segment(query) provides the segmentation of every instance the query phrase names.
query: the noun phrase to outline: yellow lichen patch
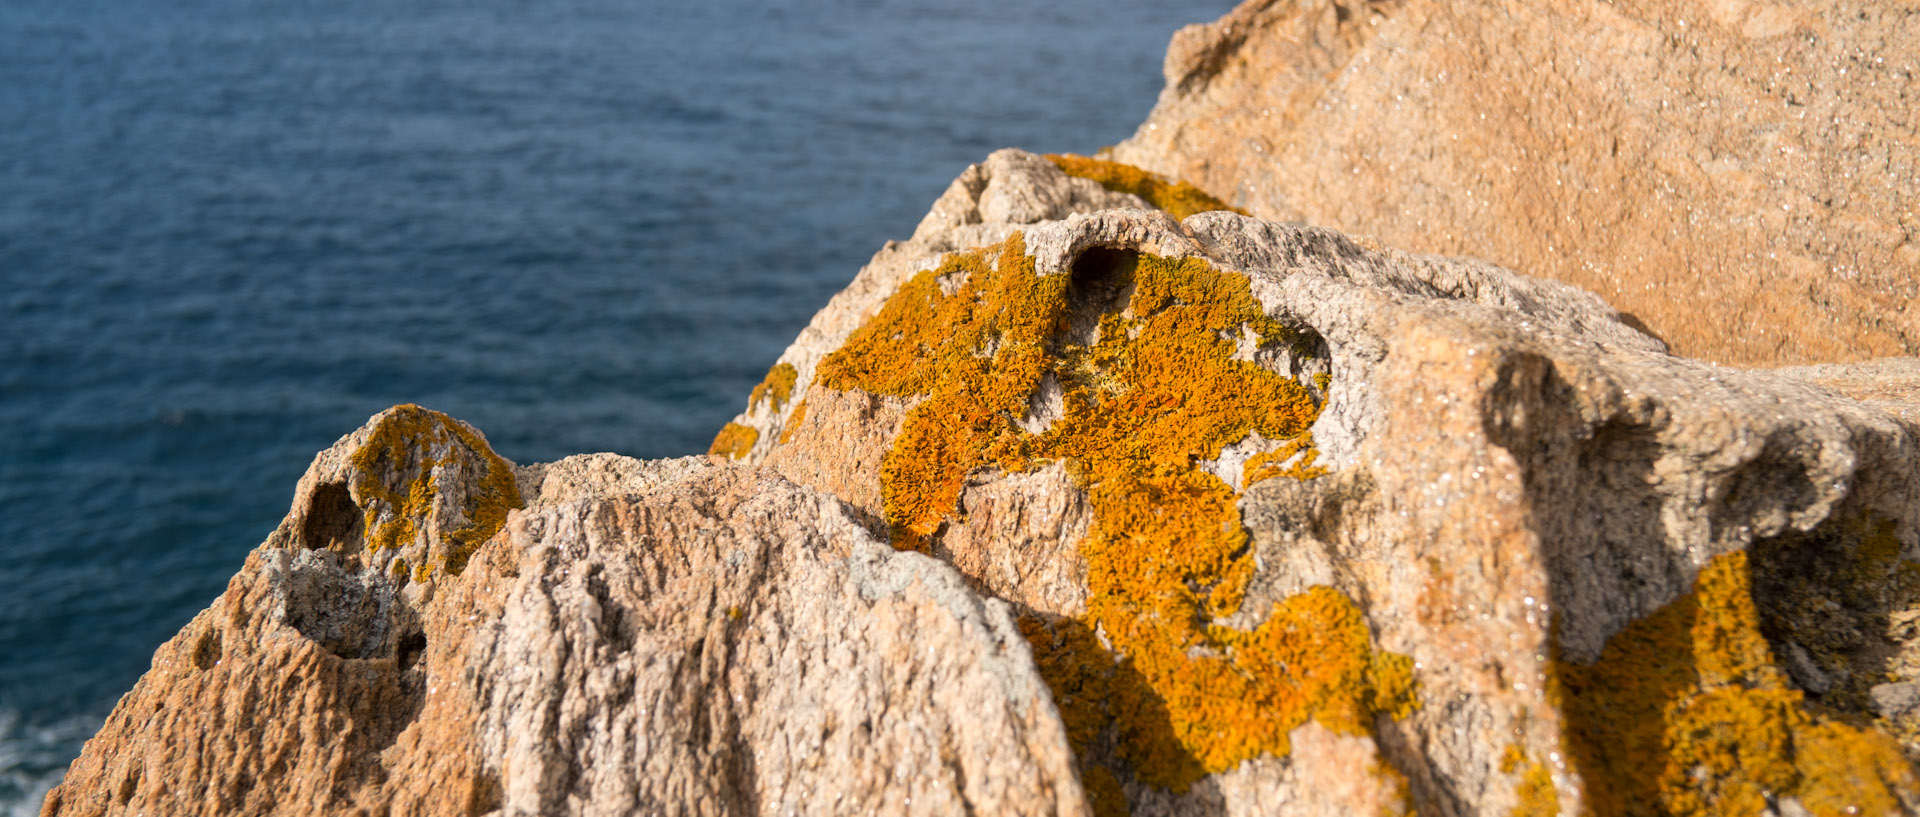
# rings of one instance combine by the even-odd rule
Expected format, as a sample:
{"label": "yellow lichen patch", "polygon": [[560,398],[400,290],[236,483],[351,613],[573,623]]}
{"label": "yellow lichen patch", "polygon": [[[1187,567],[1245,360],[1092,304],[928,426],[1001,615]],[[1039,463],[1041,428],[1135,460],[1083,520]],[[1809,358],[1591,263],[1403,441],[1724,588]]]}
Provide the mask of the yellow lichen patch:
{"label": "yellow lichen patch", "polygon": [[1560,810],[1558,795],[1550,771],[1542,764],[1533,761],[1520,746],[1510,744],[1503,753],[1500,769],[1503,774],[1517,775],[1519,779],[1515,785],[1515,795],[1518,802],[1508,813],[1510,817],[1558,817]]}
{"label": "yellow lichen patch", "polygon": [[1092,180],[1111,190],[1135,195],[1177,219],[1183,219],[1196,213],[1223,210],[1249,215],[1246,211],[1230,206],[1187,182],[1171,181],[1137,167],[1117,162],[1069,154],[1047,154],[1047,158],[1067,174]]}
{"label": "yellow lichen patch", "polygon": [[709,454],[724,456],[737,460],[747,456],[757,442],[759,434],[757,429],[730,421],[716,436],[709,449]]}
{"label": "yellow lichen patch", "polygon": [[790,398],[797,381],[797,370],[790,364],[782,362],[771,368],[761,383],[755,386],[750,395],[749,408],[756,411],[764,401],[770,401],[771,409],[776,412],[782,409]]}
{"label": "yellow lichen patch", "polygon": [[[1263,314],[1244,277],[1220,273],[1202,262],[1120,253],[1084,256],[1072,275],[1037,276],[1018,234],[999,247],[957,255],[911,280],[819,368],[818,381],[827,387],[924,398],[910,412],[881,465],[884,512],[897,547],[927,550],[953,516],[968,475],[982,469],[1026,470],[1060,460],[1088,494],[1095,518],[1081,549],[1088,566],[1088,613],[1076,622],[1023,625],[1078,749],[1109,729],[1136,780],[1181,791],[1195,779],[1263,753],[1285,756],[1290,731],[1313,718],[1340,732],[1367,732],[1376,714],[1402,715],[1415,705],[1410,659],[1374,652],[1364,614],[1340,592],[1322,586],[1280,602],[1262,627],[1248,633],[1210,623],[1237,611],[1254,570],[1249,537],[1239,518],[1234,488],[1196,466],[1254,432],[1275,441],[1301,438],[1319,410],[1305,386],[1234,356],[1233,338],[1251,330],[1262,344],[1298,342],[1296,335]],[[1062,386],[1061,415],[1040,435],[1020,428],[1031,397],[1049,375]],[[1090,328],[1073,307],[1105,296],[1112,306]]]}
{"label": "yellow lichen patch", "polygon": [[[383,417],[349,461],[357,473],[354,489],[364,511],[369,549],[376,551],[413,545],[421,540],[420,523],[432,518],[439,493],[435,469],[457,463],[457,449],[463,447],[483,462],[485,470],[461,509],[467,524],[443,533],[438,566],[456,575],[463,570],[472,553],[504,525],[509,510],[523,506],[511,467],[474,432],[443,413],[408,404],[399,406]],[[413,569],[416,580],[430,575],[435,566],[423,558]],[[388,485],[381,477],[408,475],[403,489]]]}
{"label": "yellow lichen patch", "polygon": [[795,408],[787,420],[778,438],[778,443],[784,445],[790,442],[797,431],[802,425],[806,416],[808,405],[803,399]]}
{"label": "yellow lichen patch", "polygon": [[1612,636],[1593,665],[1556,661],[1554,692],[1567,719],[1567,749],[1585,782],[1591,808],[1598,815],[1750,815],[1767,811],[1771,799],[1794,795],[1816,815],[1896,813],[1898,792],[1920,786],[1920,781],[1892,738],[1876,731],[1818,717],[1808,711],[1802,695],[1775,664],[1770,646],[1762,635],[1745,551],[1720,555],[1703,568],[1693,590]]}
{"label": "yellow lichen patch", "polygon": [[1266,480],[1283,476],[1301,480],[1310,479],[1327,474],[1326,468],[1313,465],[1319,453],[1313,446],[1310,433],[1288,441],[1279,448],[1250,457],[1243,466],[1243,486],[1248,487]]}

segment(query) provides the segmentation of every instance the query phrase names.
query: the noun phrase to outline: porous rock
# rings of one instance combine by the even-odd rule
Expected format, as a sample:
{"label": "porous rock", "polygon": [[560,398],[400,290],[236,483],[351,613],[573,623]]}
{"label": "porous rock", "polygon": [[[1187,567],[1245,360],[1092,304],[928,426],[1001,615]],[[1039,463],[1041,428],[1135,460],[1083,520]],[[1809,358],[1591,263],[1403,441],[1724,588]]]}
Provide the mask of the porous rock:
{"label": "porous rock", "polygon": [[[643,462],[611,455],[585,455],[519,471],[525,508],[514,509],[460,571],[413,577],[384,567],[354,524],[335,524],[326,538],[306,536],[322,513],[358,520],[327,487],[380,478],[354,469],[355,455],[397,417],[431,420],[385,442],[398,463],[443,457],[445,416],[407,406],[386,412],[315,459],[286,522],[247,560],[221,597],[164,646],[46,802],[43,814],[768,814],[1083,813],[1083,800],[1060,722],[1004,603],[980,597],[948,566],[877,543],[837,502],[762,471],[692,459]],[[440,495],[457,497],[484,481],[455,462],[430,472]],[[460,425],[477,460],[501,462],[478,434]]]}
{"label": "porous rock", "polygon": [[[1306,338],[1292,359],[1247,357],[1292,378],[1327,375],[1310,435],[1323,472],[1240,485],[1231,445],[1196,455],[1190,463],[1233,488],[1256,566],[1240,603],[1211,625],[1252,631],[1316,587],[1331,587],[1360,606],[1377,650],[1410,657],[1419,705],[1404,713],[1375,712],[1356,730],[1310,720],[1293,731],[1291,754],[1265,753],[1178,787],[1153,785],[1109,725],[1077,746],[1085,779],[1111,774],[1134,814],[1324,814],[1416,810],[1430,814],[1693,813],[1693,809],[1914,813],[1920,806],[1919,742],[1869,702],[1891,698],[1879,682],[1915,678],[1914,636],[1892,625],[1920,611],[1920,464],[1909,360],[1766,372],[1679,358],[1592,293],[1475,261],[1401,252],[1335,232],[1214,212],[1177,221],[1154,211],[1084,213],[1031,225],[983,257],[1020,250],[1038,278],[1069,276],[1066,311],[1102,308],[1136,318],[1099,291],[1086,259],[1129,254],[1198,260],[1243,279],[1264,312]],[[974,469],[926,548],[1037,620],[1069,621],[1087,610],[1086,557],[1090,485],[1076,461],[1025,470]],[[813,323],[842,329],[805,335],[781,359],[806,361],[796,387],[813,403],[893,405],[876,426],[850,414],[830,423],[812,415],[750,454],[800,474],[831,457],[834,479],[815,483],[886,522],[887,457],[924,396],[821,385],[814,373],[906,283],[897,270],[853,299],[834,302]],[[1672,737],[1671,754],[1631,760],[1609,746],[1620,734],[1668,734],[1730,683],[1754,685],[1778,696],[1761,741],[1790,740],[1787,729],[1845,731],[1851,744],[1818,744],[1777,759],[1800,777],[1758,779],[1736,768],[1693,767],[1709,750]],[[1731,627],[1760,650],[1729,659],[1707,644],[1660,641],[1667,654],[1619,659],[1677,615],[1700,620],[1726,604],[1743,611]],[[1042,382],[1025,411],[1006,418],[1006,439],[1040,435],[1060,409]],[[1596,678],[1653,701],[1614,713]],[[1673,663],[1685,689],[1633,684]],[[1049,353],[1067,354],[1075,341],[1064,317]],[[1821,674],[1854,679],[1815,688],[1793,655]],[[1090,690],[1054,673],[1058,701]],[[1850,770],[1821,766],[1832,755],[1849,756]],[[1737,562],[1733,591],[1718,590]],[[949,297],[961,282],[940,278]]]}
{"label": "porous rock", "polygon": [[316,458],[288,517],[211,606],[164,647],[46,803],[46,813],[1065,813],[1205,815],[1397,813],[1460,814],[1920,813],[1920,740],[1902,686],[1920,682],[1920,447],[1907,362],[1753,372],[1676,357],[1592,293],[1480,262],[1403,252],[1336,232],[1210,211],[1179,221],[1011,150],[962,175],[909,243],[891,244],[802,333],[737,420],[729,456],[644,462],[600,454],[514,469],[465,424],[413,406],[388,411]]}
{"label": "porous rock", "polygon": [[1734,364],[1844,362],[1920,352],[1920,216],[1911,205],[1920,195],[1920,9],[1900,0],[1713,0],[1579,0],[1545,3],[1450,3],[1437,0],[1247,0],[1214,23],[1189,26],[1173,38],[1165,60],[1165,87],[1151,116],[1109,157],[1189,181],[1259,217],[1369,234],[1397,248],[1475,257],[1597,291],[1688,356]]}

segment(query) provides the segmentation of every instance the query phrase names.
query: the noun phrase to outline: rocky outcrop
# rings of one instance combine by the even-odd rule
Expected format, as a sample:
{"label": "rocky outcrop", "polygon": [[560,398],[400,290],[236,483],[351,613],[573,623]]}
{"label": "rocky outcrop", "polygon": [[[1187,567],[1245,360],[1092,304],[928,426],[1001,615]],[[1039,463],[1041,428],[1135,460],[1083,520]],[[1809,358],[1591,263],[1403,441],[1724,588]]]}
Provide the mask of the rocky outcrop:
{"label": "rocky outcrop", "polygon": [[[288,520],[251,556],[217,601],[156,653],[152,669],[122,701],[46,803],[44,814],[432,814],[1083,813],[1083,800],[1059,719],[1006,605],[971,593],[950,567],[878,543],[833,501],[764,472],[695,459],[648,462],[595,454],[519,470],[514,508],[461,567],[417,574],[390,568],[406,551],[453,538],[469,521],[452,509],[499,471],[467,468],[469,460],[504,465],[475,430],[437,413],[401,406],[322,453],[301,482]],[[405,538],[382,539],[393,493],[427,498]]]}
{"label": "rocky outcrop", "polygon": [[[1479,263],[1403,253],[1332,232],[1212,212],[1184,220],[1135,209],[1076,215],[996,230],[909,278],[883,254],[782,358],[783,405],[754,404],[735,422],[768,430],[738,456],[840,497],[896,545],[949,560],[977,590],[1012,602],[1051,686],[1096,810],[1170,814],[1349,813],[1414,809],[1441,814],[1913,813],[1920,805],[1911,698],[1920,607],[1914,362],[1755,372],[1675,357],[1592,294]],[[999,168],[1058,184],[1053,167],[1002,161]]]}
{"label": "rocky outcrop", "polygon": [[1166,56],[1166,87],[1150,118],[1110,157],[1193,182],[1256,215],[1369,234],[1397,248],[1476,257],[1597,291],[1671,343],[1678,354],[1736,364],[1818,363],[1920,353],[1920,219],[1911,203],[1920,198],[1920,11],[1904,2],[1589,0],[1549,3],[1446,3],[1429,0],[1249,0],[1219,21],[1176,34]]}
{"label": "rocky outcrop", "polygon": [[411,405],[389,410],[315,459],[285,520],[211,607],[165,646],[46,802],[46,813],[722,814],[877,813],[1620,815],[1920,814],[1920,370],[1913,361],[1750,372],[1673,356],[1593,293],[1482,263],[1393,250],[1366,239],[1215,210],[1178,219],[1147,206],[1210,207],[1196,189],[1094,164],[1002,150],[957,179],[909,241],[889,244],[802,332],[705,457],[647,462],[601,454],[517,468],[462,422]]}

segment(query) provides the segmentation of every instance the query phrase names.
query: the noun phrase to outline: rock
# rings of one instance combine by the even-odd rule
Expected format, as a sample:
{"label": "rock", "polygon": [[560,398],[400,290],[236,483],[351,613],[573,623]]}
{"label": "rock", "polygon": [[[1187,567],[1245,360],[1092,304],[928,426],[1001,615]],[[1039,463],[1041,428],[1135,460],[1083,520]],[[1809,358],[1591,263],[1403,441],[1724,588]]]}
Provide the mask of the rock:
{"label": "rock", "polygon": [[472,552],[463,570],[413,574],[386,568],[355,521],[388,518],[379,488],[391,473],[431,460],[431,509],[415,528],[430,544],[461,528],[458,499],[496,483],[500,461],[476,432],[440,414],[405,406],[383,414],[318,457],[299,487],[294,510],[212,605],[164,647],[49,797],[43,813],[369,814],[890,813],[1082,813],[1085,806],[1061,723],[1006,605],[971,593],[954,570],[926,557],[886,549],[831,500],[764,472],[694,460],[642,461],[592,454],[519,471],[526,503]]}
{"label": "rock", "polygon": [[[747,455],[856,505],[896,545],[949,559],[980,590],[1013,602],[1061,713],[1096,812],[1148,814],[1319,814],[1415,810],[1432,814],[1745,812],[1852,804],[1870,814],[1920,811],[1920,744],[1868,707],[1863,684],[1904,645],[1887,624],[1920,607],[1920,425],[1902,411],[1910,362],[1753,372],[1675,357],[1591,293],[1477,262],[1400,252],[1338,233],[1210,211],[1179,222],[1156,212],[1125,209],[1041,222],[908,275],[862,273],[861,298],[835,301],[786,355],[809,410]],[[1725,761],[1768,754],[1774,773]]]}
{"label": "rock", "polygon": [[1920,196],[1920,18],[1909,3],[1878,0],[1691,3],[1665,0],[1466,5],[1423,0],[1248,0],[1215,23],[1187,27],[1174,36],[1165,61],[1166,86],[1151,116],[1107,157],[1189,181],[1260,217],[1374,235],[1393,247],[1474,257],[1594,290],[1688,356],[1735,364],[1843,362],[1920,352],[1920,218],[1910,204]]}
{"label": "rock", "polygon": [[[1480,262],[1404,252],[1336,232],[1210,210],[1178,220],[1033,155],[1004,150],[961,176],[910,242],[890,244],[810,323],[706,457],[642,462],[603,453],[515,468],[464,423],[411,405],[389,410],[314,459],[286,519],[212,605],[163,648],[46,802],[44,814],[155,813],[691,814],[886,813],[1598,815],[1920,813],[1920,726],[1895,692],[1920,681],[1920,423],[1911,416],[1913,361],[1749,371],[1676,357],[1592,293]],[[1193,46],[1180,58],[1194,65],[1232,64],[1232,49]]]}
{"label": "rock", "polygon": [[1872,688],[1871,693],[1873,708],[1881,716],[1889,719],[1901,717],[1920,709],[1920,683],[1911,682],[1878,685]]}

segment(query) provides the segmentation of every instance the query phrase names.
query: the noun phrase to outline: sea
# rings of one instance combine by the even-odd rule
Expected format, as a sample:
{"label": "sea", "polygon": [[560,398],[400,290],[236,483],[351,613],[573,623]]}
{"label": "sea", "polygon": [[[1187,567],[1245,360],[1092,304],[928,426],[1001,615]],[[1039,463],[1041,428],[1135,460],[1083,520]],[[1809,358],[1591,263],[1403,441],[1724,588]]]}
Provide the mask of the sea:
{"label": "sea", "polygon": [[888,238],[904,238],[955,174],[1000,146],[1086,153],[1126,138],[1155,102],[1166,41],[1179,26],[1225,14],[1230,0],[759,0],[328,0],[8,0],[0,5],[0,815],[28,815],[164,641],[207,604],[288,509],[294,485],[314,455],[388,405],[415,402],[473,422],[505,457],[525,464],[594,450],[657,458],[701,452],[800,328]]}

